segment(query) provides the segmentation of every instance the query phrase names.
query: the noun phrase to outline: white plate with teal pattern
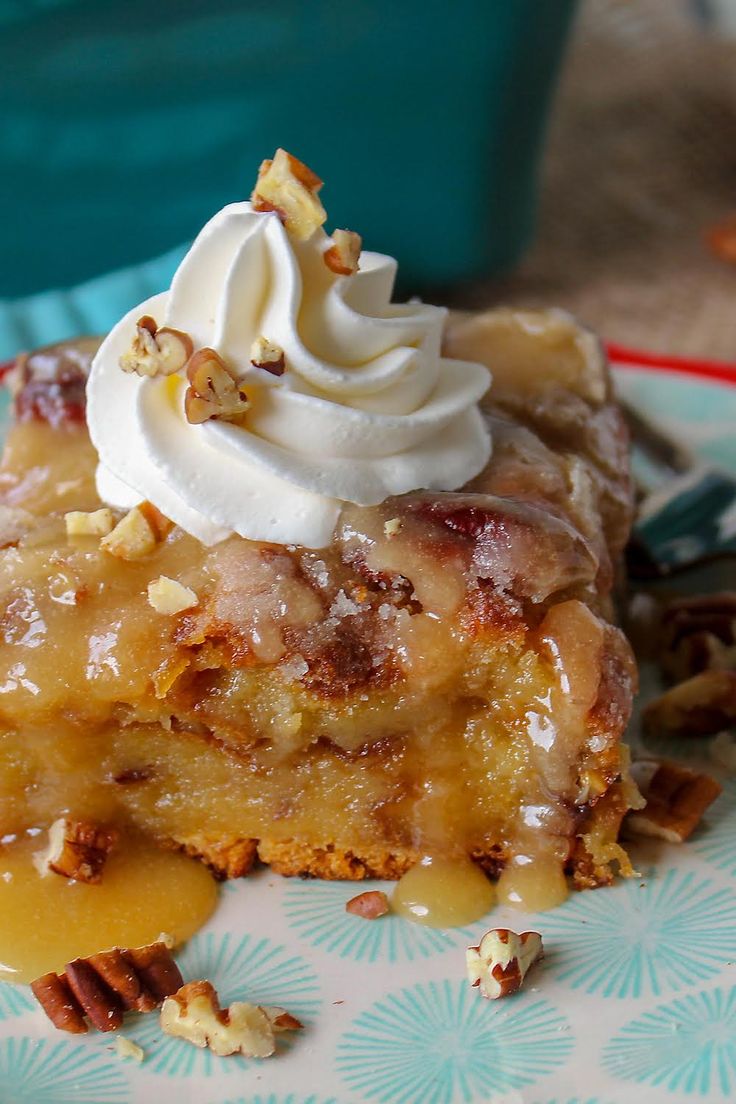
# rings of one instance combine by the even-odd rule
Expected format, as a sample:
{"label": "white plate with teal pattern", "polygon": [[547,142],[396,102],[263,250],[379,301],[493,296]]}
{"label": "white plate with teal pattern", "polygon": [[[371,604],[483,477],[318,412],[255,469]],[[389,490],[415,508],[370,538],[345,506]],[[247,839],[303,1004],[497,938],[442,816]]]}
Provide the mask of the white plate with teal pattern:
{"label": "white plate with teal pattern", "polygon": [[[736,780],[724,779],[724,792],[690,842],[680,848],[654,845],[635,854],[642,876],[600,891],[575,894],[557,910],[535,917],[500,909],[466,930],[435,931],[388,916],[372,923],[345,914],[344,904],[356,891],[350,884],[283,880],[267,872],[224,887],[217,915],[178,956],[185,978],[211,978],[226,1005],[235,998],[288,1007],[306,1026],[276,1057],[262,1061],[217,1057],[159,1034],[156,1015],[141,1017],[123,1030],[147,1052],[142,1066],[117,1058],[110,1036],[71,1037],[55,1032],[24,988],[0,984],[0,1104],[390,1104],[679,1104],[684,1101],[719,1102],[736,1099]],[[620,390],[711,459],[736,470],[736,388],[673,374],[620,372]],[[544,934],[546,957],[517,996],[486,1002],[465,980],[464,951],[488,926],[536,927]]]}

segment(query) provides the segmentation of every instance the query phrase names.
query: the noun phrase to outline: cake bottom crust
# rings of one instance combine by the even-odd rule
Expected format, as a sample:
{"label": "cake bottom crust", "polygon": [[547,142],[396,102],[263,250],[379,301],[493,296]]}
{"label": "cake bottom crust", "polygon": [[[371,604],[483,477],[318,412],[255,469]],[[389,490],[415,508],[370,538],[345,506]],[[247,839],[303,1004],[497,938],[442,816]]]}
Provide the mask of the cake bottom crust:
{"label": "cake bottom crust", "polygon": [[[370,879],[397,880],[422,858],[420,849],[373,846],[344,847],[328,841],[318,845],[294,839],[240,839],[212,841],[203,836],[191,836],[167,844],[205,862],[220,880],[247,876],[259,862],[282,876],[329,880],[361,881]],[[599,803],[587,812],[578,833],[571,842],[571,853],[565,868],[576,889],[595,888],[613,882],[612,861],[617,864],[621,873],[629,877],[633,872],[627,854],[617,841],[622,820],[631,805],[626,783],[618,783],[611,787]],[[471,849],[470,858],[493,879],[498,877],[511,857],[509,850],[500,844]]]}

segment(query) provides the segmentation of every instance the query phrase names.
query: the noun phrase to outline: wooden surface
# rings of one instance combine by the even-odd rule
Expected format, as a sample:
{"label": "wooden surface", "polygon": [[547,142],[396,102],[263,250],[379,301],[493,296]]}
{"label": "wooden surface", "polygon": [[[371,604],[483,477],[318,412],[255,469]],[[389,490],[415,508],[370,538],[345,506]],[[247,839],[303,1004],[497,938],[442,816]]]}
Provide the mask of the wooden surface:
{"label": "wooden surface", "polygon": [[692,4],[680,0],[584,0],[553,112],[545,158],[537,238],[516,271],[505,279],[468,286],[452,294],[452,304],[477,307],[501,301],[519,304],[556,304],[572,310],[607,339],[658,352],[736,361],[736,265],[716,259],[703,240],[706,230],[736,208],[736,40],[719,37],[696,23]]}

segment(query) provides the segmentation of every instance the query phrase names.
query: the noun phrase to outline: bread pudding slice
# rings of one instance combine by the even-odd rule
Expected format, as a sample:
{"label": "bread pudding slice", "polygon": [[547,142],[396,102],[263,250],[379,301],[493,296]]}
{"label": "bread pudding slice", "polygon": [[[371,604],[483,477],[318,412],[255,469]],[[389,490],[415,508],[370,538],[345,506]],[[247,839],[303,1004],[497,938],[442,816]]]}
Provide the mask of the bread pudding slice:
{"label": "bread pudding slice", "polygon": [[495,383],[482,408],[493,429],[494,452],[486,470],[461,491],[407,493],[374,507],[346,506],[330,547],[319,550],[254,542],[235,536],[207,548],[146,505],[128,515],[104,513],[95,489],[96,458],[84,422],[84,373],[93,342],[68,343],[20,359],[13,374],[15,421],[7,437],[0,479],[0,837],[48,825],[64,812],[133,828],[202,858],[223,876],[242,875],[257,858],[282,874],[354,879],[400,876],[424,854],[469,855],[493,876],[522,866],[539,873],[567,870],[579,887],[603,884],[628,860],[617,842],[620,821],[635,797],[622,741],[636,681],[626,638],[611,622],[613,581],[632,518],[626,435],[598,343],[562,313],[499,311],[452,320],[445,337],[449,352],[492,367]]}

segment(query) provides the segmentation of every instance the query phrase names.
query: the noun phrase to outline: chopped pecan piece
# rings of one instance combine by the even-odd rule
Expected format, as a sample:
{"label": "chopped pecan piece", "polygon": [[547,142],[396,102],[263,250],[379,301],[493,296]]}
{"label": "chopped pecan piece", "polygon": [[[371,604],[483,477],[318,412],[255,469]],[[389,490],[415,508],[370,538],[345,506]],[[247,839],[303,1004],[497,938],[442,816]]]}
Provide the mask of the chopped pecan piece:
{"label": "chopped pecan piece", "polygon": [[675,681],[680,681],[706,670],[718,669],[723,670],[736,669],[736,592],[731,591],[683,598],[670,602],[662,612],[659,651],[659,658],[665,674]]}
{"label": "chopped pecan piece", "polygon": [[198,602],[197,594],[190,588],[173,579],[162,575],[149,583],[147,588],[148,602],[155,611],[162,614],[173,615],[196,606]]}
{"label": "chopped pecan piece", "polygon": [[73,880],[90,884],[98,884],[102,881],[103,869],[109,854],[119,839],[118,831],[86,821],[65,817],[56,820],[48,829],[49,842],[46,850],[35,855],[34,862],[41,875],[54,873]]}
{"label": "chopped pecan piece", "polygon": [[500,928],[488,931],[481,940],[479,946],[467,948],[466,957],[467,974],[472,986],[479,987],[482,995],[488,999],[496,999],[510,995],[519,990],[530,967],[543,956],[542,938],[538,932],[529,931],[519,934],[507,929]]}
{"label": "chopped pecan piece", "polygon": [[359,260],[362,247],[362,240],[360,235],[352,231],[337,229],[332,234],[332,244],[323,255],[325,263],[330,270],[339,275],[350,276],[359,270]]}
{"label": "chopped pecan piece", "polygon": [[381,891],[374,890],[364,892],[353,897],[346,903],[345,912],[371,920],[376,919],[387,914],[390,910],[387,894]]}
{"label": "chopped pecan piece", "polygon": [[228,1009],[221,1009],[217,993],[209,981],[200,980],[186,984],[164,1002],[161,1012],[161,1024],[163,1033],[182,1038],[200,1048],[208,1048],[221,1057],[238,1053],[250,1058],[265,1058],[275,1052],[275,1034],[282,1031],[299,1029],[303,1025],[282,1008],[266,1008],[243,1002],[233,1002]]}
{"label": "chopped pecan piece", "polygon": [[222,358],[212,348],[202,348],[191,358],[187,370],[189,385],[185,394],[185,415],[190,424],[200,424],[210,419],[232,420],[240,417],[251,407],[245,391],[239,384],[237,378]]}
{"label": "chopped pecan piece", "polygon": [[91,512],[77,511],[67,512],[64,517],[67,536],[107,536],[115,526],[115,518],[110,508],[104,507]]}
{"label": "chopped pecan piece", "polygon": [[687,839],[697,826],[706,810],[721,793],[722,788],[716,780],[709,776],[669,762],[641,761],[633,765],[632,773],[646,801],[644,808],[629,813],[624,822],[626,831],[634,835],[661,838],[673,843],[680,843]]}
{"label": "chopped pecan piece", "polygon": [[145,1058],[145,1051],[139,1046],[131,1040],[123,1036],[117,1036],[115,1048],[117,1057],[123,1060],[131,1059],[139,1064],[143,1062]]}
{"label": "chopped pecan piece", "polygon": [[642,715],[642,723],[645,733],[660,736],[709,736],[729,727],[736,721],[736,671],[708,670],[678,684],[648,704]]}
{"label": "chopped pecan piece", "polygon": [[68,963],[63,974],[48,973],[31,984],[33,993],[51,1021],[58,1029],[74,1033],[85,1033],[88,1029],[84,1016],[100,1031],[115,1031],[122,1025],[124,1012],[130,1010],[146,1012],[158,1007],[164,999],[179,989],[183,980],[169,948],[161,941],[142,948],[124,949],[116,948]]}
{"label": "chopped pecan piece", "polygon": [[135,560],[151,553],[162,542],[173,527],[172,523],[161,514],[151,503],[144,502],[130,510],[100,542],[100,547],[109,554],[125,560]]}
{"label": "chopped pecan piece", "polygon": [[306,165],[282,149],[278,149],[272,160],[264,160],[261,165],[257,181],[251,199],[253,209],[262,212],[273,211],[278,215],[287,230],[295,239],[305,241],[325,222],[327,215],[318,197],[323,182]]}
{"label": "chopped pecan piece", "polygon": [[250,359],[254,367],[261,369],[272,375],[279,377],[284,374],[286,368],[284,351],[280,346],[261,336],[254,341],[250,351]]}
{"label": "chopped pecan piece", "polygon": [[158,328],[155,320],[149,316],[143,316],[138,320],[135,334],[130,349],[120,357],[119,364],[123,371],[150,378],[170,375],[182,370],[193,353],[193,344],[189,335],[181,331],[168,327]]}

